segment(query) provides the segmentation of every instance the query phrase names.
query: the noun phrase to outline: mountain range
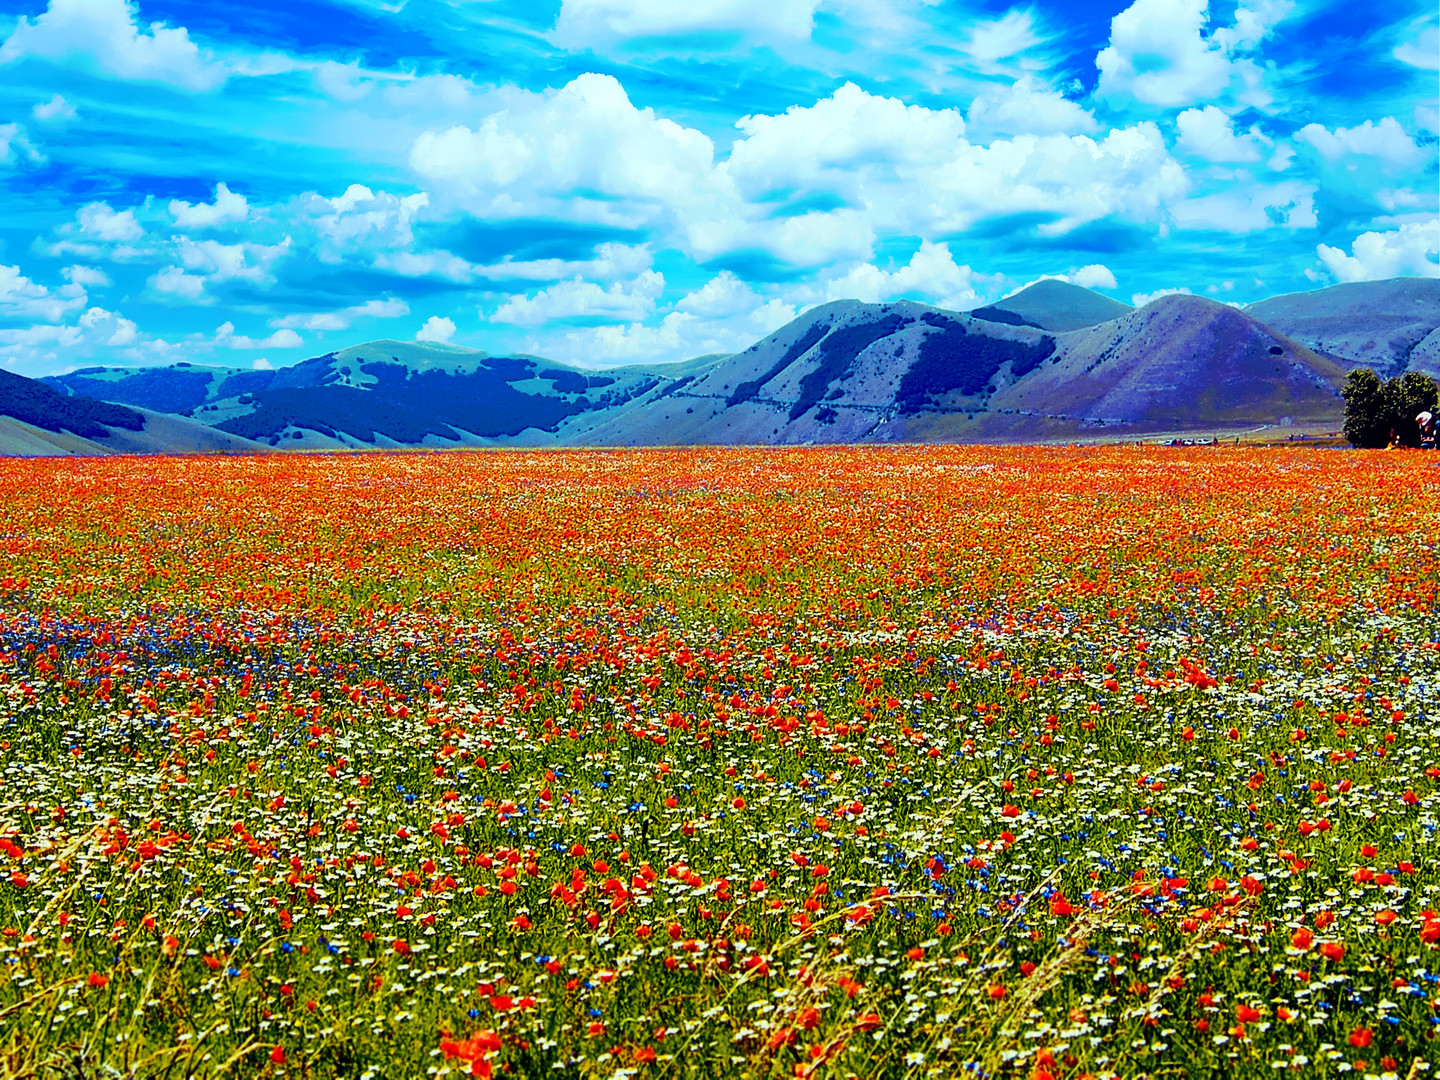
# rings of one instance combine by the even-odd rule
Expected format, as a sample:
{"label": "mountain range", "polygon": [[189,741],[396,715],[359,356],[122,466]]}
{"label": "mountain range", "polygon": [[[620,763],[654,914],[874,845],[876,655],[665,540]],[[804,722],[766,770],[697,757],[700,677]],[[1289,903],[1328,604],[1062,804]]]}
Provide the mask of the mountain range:
{"label": "mountain range", "polygon": [[185,452],[416,446],[766,444],[858,442],[1012,442],[1240,432],[1258,429],[1336,431],[1343,411],[1338,391],[1349,368],[1368,365],[1385,377],[1413,369],[1440,376],[1440,280],[1406,278],[1344,285],[1273,298],[1241,308],[1186,294],[1169,294],[1137,308],[1060,280],[1044,280],[994,304],[962,314],[907,301],[884,304],[839,301],[816,307],[739,354],[593,371],[525,355],[499,357],[459,346],[381,340],[341,349],[276,371],[179,364],[150,368],[90,367],[36,381],[5,373],[0,382],[0,450],[10,453]]}

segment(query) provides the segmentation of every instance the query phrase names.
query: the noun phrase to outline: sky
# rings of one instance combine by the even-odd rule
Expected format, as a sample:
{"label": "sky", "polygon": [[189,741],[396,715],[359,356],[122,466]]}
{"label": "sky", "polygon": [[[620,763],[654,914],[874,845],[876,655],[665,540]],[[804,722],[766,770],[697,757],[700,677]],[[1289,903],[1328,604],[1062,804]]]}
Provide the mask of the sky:
{"label": "sky", "polygon": [[88,366],[192,363],[275,368],[375,338],[430,341],[593,366],[659,362],[742,349],[821,302],[909,298],[961,311],[997,300],[1044,276],[1062,277],[1130,303],[1179,289],[1237,304],[1348,281],[1440,274],[1440,15],[1433,0],[1032,0],[250,0],[0,0],[0,366],[31,376]]}

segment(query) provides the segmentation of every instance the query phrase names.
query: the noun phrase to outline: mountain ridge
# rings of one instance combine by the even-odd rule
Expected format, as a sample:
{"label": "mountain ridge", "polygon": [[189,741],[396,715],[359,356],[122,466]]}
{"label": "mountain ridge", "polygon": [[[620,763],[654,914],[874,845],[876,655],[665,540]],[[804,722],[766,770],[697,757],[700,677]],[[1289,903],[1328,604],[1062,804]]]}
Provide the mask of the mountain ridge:
{"label": "mountain ridge", "polygon": [[[1167,295],[1138,309],[1060,280],[1045,279],[990,307],[961,313],[905,300],[878,305],[840,299],[814,308],[740,352],[674,363],[591,369],[526,355],[496,356],[468,347],[379,339],[327,353],[272,372],[181,365],[135,371],[89,368],[45,380],[67,394],[111,391],[132,405],[190,404],[189,415],[218,431],[271,446],[299,449],[381,446],[539,446],[916,441],[996,441],[1226,431],[1292,424],[1337,431],[1343,407],[1338,391],[1347,369],[1379,332],[1404,345],[1384,354],[1390,367],[1425,359],[1431,339],[1440,345],[1440,281],[1405,279],[1279,297],[1242,308],[1187,294]],[[1341,342],[1329,340],[1342,322],[1351,329]],[[1257,309],[1295,333],[1256,318]],[[1350,313],[1337,322],[1325,305]]]}

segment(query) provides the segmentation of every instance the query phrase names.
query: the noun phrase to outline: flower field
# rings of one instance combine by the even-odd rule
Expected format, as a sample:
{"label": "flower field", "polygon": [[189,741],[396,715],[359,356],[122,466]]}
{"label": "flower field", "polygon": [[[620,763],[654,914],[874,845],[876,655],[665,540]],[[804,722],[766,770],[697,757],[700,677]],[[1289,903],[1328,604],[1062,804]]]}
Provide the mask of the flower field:
{"label": "flower field", "polygon": [[1432,1075],[1440,1015],[1438,475],[1424,455],[1239,450],[874,448],[0,461],[0,1077],[1051,1077]]}

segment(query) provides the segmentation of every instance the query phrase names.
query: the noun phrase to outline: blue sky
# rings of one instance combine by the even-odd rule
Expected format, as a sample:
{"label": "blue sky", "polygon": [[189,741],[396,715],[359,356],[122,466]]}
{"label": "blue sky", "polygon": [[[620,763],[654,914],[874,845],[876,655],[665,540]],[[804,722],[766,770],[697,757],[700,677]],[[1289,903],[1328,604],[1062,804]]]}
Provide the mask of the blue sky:
{"label": "blue sky", "polygon": [[819,302],[910,298],[962,310],[995,300],[1044,275],[1063,276],[1129,302],[1178,288],[1237,303],[1343,281],[1440,273],[1439,41],[1434,0],[1363,6],[1344,0],[962,0],[260,0],[242,5],[186,0],[0,2],[0,364],[31,376],[92,364],[212,363],[275,367],[376,337],[433,340],[596,365],[670,360],[742,348]]}

